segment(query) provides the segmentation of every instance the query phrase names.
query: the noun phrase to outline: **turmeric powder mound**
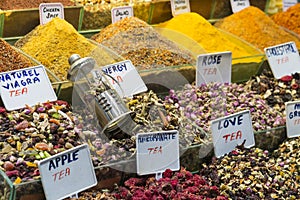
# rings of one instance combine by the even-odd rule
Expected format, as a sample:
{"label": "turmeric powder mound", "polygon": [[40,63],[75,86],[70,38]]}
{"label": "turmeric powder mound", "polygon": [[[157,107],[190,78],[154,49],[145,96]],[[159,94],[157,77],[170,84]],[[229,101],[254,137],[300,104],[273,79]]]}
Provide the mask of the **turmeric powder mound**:
{"label": "turmeric powder mound", "polygon": [[24,37],[19,40],[14,45],[19,48],[40,62],[57,76],[61,80],[67,80],[67,72],[70,67],[68,62],[68,58],[73,54],[78,54],[82,57],[90,56],[90,54],[97,46],[88,41],[84,36],[80,35],[74,27],[66,21],[59,18],[55,18],[46,24],[38,26]]}
{"label": "turmeric powder mound", "polygon": [[271,18],[275,23],[292,31],[300,35],[300,3],[293,5],[284,12],[281,12],[271,16]]}
{"label": "turmeric powder mound", "polygon": [[231,33],[247,41],[263,51],[264,48],[276,45],[287,42],[294,41],[299,49],[300,47],[300,42],[299,38],[290,33],[286,32],[283,28],[278,25],[269,17],[262,11],[254,6],[251,6],[246,8],[223,19],[215,24],[215,26],[221,29]]}
{"label": "turmeric powder mound", "polygon": [[182,33],[188,36],[197,42],[203,47],[206,52],[210,53],[228,51],[232,51],[232,57],[235,58],[251,56],[263,53],[247,43],[243,42],[242,40],[238,41],[238,38],[232,38],[235,37],[230,35],[232,34],[227,34],[223,31],[221,31],[212,25],[204,18],[200,15],[196,13],[191,12],[175,16],[175,17],[165,22],[156,25],[161,28],[165,28],[174,30]]}

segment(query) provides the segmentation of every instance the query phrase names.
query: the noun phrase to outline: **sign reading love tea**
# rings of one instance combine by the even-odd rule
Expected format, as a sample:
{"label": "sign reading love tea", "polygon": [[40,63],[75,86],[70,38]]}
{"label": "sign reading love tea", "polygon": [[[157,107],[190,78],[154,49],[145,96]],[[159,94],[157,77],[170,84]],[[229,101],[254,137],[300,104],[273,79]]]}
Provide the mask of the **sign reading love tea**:
{"label": "sign reading love tea", "polygon": [[43,25],[50,21],[54,18],[58,17],[62,19],[64,19],[64,8],[62,4],[63,3],[41,3],[39,6],[40,24]]}
{"label": "sign reading love tea", "polygon": [[40,65],[33,67],[27,68],[11,71],[0,73],[0,92],[2,100],[7,110],[14,110],[25,107],[27,103],[27,105],[32,106],[38,103],[43,103],[49,101],[53,101],[57,100],[57,98],[46,72],[44,66]]}
{"label": "sign reading love tea", "polygon": [[255,145],[254,135],[252,127],[252,122],[249,110],[245,110],[231,115],[216,119],[211,122],[211,127],[214,149],[216,157],[219,157],[233,150],[236,146],[241,144],[245,141],[245,147],[249,148]]}
{"label": "sign reading love tea", "polygon": [[287,102],[285,103],[286,109],[286,119],[287,137],[290,138],[296,137],[300,136],[300,101],[295,101],[291,102]]}
{"label": "sign reading love tea", "polygon": [[112,23],[114,23],[127,17],[133,17],[134,15],[133,11],[133,7],[131,6],[123,6],[119,7],[116,7],[112,8],[111,13]]}

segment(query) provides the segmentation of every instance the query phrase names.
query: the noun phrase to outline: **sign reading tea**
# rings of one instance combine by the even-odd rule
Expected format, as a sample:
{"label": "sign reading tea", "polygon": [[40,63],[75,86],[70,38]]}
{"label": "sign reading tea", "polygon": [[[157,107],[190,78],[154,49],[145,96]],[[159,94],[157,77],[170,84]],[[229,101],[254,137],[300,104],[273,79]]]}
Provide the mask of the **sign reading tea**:
{"label": "sign reading tea", "polygon": [[245,110],[237,113],[213,120],[211,124],[212,136],[215,154],[217,158],[218,157],[222,156],[227,153],[233,150],[236,146],[242,144],[245,140],[245,147],[251,147],[255,145],[254,135],[252,127],[252,122],[249,110]]}
{"label": "sign reading tea", "polygon": [[289,138],[296,137],[300,136],[300,101],[295,101],[291,102],[287,102],[285,105],[286,105],[286,119],[287,137]]}
{"label": "sign reading tea", "polygon": [[27,68],[11,71],[0,73],[0,92],[2,100],[7,110],[14,110],[25,107],[27,103],[30,106],[34,105],[38,103],[43,103],[49,101],[53,101],[57,100],[57,98],[46,72],[44,66],[41,65],[33,67]]}
{"label": "sign reading tea", "polygon": [[41,3],[39,6],[40,24],[43,25],[50,21],[54,18],[58,17],[62,19],[64,19],[64,8],[62,4],[60,3]]}
{"label": "sign reading tea", "polygon": [[133,7],[131,6],[123,6],[119,7],[116,7],[112,8],[111,13],[112,23],[114,23],[127,17],[133,17],[134,15],[133,11]]}

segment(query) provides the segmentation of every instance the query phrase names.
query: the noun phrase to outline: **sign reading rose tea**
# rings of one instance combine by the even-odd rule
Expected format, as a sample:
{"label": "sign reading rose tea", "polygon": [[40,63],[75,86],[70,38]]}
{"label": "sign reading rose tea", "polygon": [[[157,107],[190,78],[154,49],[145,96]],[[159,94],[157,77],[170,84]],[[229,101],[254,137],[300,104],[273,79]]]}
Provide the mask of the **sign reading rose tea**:
{"label": "sign reading rose tea", "polygon": [[145,175],[150,174],[161,173],[168,169],[175,170],[173,171],[179,170],[179,144],[178,131],[172,131],[153,132],[147,133],[139,133],[136,140],[137,158],[137,173],[140,175]]}
{"label": "sign reading rose tea", "polygon": [[213,120],[211,124],[212,136],[215,154],[217,158],[231,151],[238,145],[240,145],[245,141],[244,146],[248,148],[255,145],[254,135],[252,127],[252,122],[249,110],[245,110],[237,113]]}
{"label": "sign reading rose tea", "polygon": [[285,107],[286,105],[286,119],[287,137],[289,138],[296,137],[300,136],[300,101],[295,101],[291,102],[286,102]]}
{"label": "sign reading rose tea", "polygon": [[219,53],[215,53],[199,55],[197,59],[197,62],[196,67],[197,65],[196,74],[196,86],[200,86],[203,83],[215,82],[226,83],[230,83],[231,81],[231,69],[232,53],[230,52],[221,52]]}
{"label": "sign reading rose tea", "polygon": [[171,5],[172,15],[175,16],[181,14],[190,12],[190,5],[189,0],[171,0]]}
{"label": "sign reading rose tea", "polygon": [[41,3],[39,6],[40,24],[43,25],[47,23],[53,19],[53,18],[58,17],[62,19],[64,19],[64,8],[62,4],[60,3]]}
{"label": "sign reading rose tea", "polygon": [[112,8],[111,13],[112,23],[114,23],[127,17],[133,17],[134,15],[133,11],[133,7],[131,6],[123,6],[119,7],[116,7]]}
{"label": "sign reading rose tea", "polygon": [[297,47],[296,46],[295,42],[287,42],[289,43],[285,43],[270,47],[264,49],[266,55],[270,66],[274,76],[276,79],[280,79],[282,77],[286,75],[291,75],[291,74],[296,72],[300,72],[300,59]]}
{"label": "sign reading rose tea", "polygon": [[250,6],[250,4],[249,0],[230,0],[232,11],[234,13],[241,11],[241,10]]}
{"label": "sign reading rose tea", "polygon": [[13,110],[25,107],[27,103],[30,106],[34,105],[38,103],[43,103],[49,101],[53,101],[57,100],[57,98],[46,72],[44,66],[41,65],[33,67],[27,68],[11,71],[0,73],[0,92],[2,100],[7,110]]}
{"label": "sign reading rose tea", "polygon": [[87,144],[83,144],[45,159],[40,161],[38,164],[39,170],[41,175],[41,179],[45,194],[47,200],[56,200],[61,199],[72,196],[97,184],[95,173],[91,159],[89,148]]}

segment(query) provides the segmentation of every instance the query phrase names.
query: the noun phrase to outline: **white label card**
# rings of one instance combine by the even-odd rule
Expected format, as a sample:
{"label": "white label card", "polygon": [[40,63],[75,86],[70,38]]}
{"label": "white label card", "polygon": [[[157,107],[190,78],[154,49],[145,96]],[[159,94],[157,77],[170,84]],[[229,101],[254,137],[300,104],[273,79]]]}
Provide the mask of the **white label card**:
{"label": "white label card", "polygon": [[254,134],[253,132],[251,116],[249,110],[245,110],[228,116],[216,119],[211,122],[212,137],[213,141],[215,156],[218,157],[222,156],[231,151],[238,145],[241,145],[246,140],[244,146],[248,148],[253,147],[255,144]]}
{"label": "white label card", "polygon": [[146,133],[139,133],[136,140],[137,160],[137,173],[140,175],[155,174],[163,172],[167,169],[170,169],[174,171],[179,170],[180,165],[179,156],[179,142],[178,131],[171,130],[171,131],[154,132]]}
{"label": "white label card", "polygon": [[174,16],[185,13],[191,12],[190,7],[190,5],[189,0],[171,0],[171,5],[172,15]]}
{"label": "white label card", "polygon": [[[132,64],[130,60],[126,60],[121,62],[120,62],[109,65],[102,67],[102,71],[106,74],[113,77],[114,79],[108,78],[111,82],[111,84],[121,97],[130,97],[136,94],[138,94],[147,91],[147,88],[144,82],[134,66]],[[97,70],[93,70],[92,72],[95,79],[98,77]]]}
{"label": "white label card", "polygon": [[279,79],[286,75],[290,75],[293,73],[300,72],[300,59],[297,47],[296,46],[295,42],[287,42],[289,43],[285,43],[270,47],[264,49],[266,55],[270,66],[274,76],[277,79]]}
{"label": "white label card", "polygon": [[249,0],[230,0],[232,11],[234,13],[238,12],[250,6],[250,4]]}
{"label": "white label card", "polygon": [[298,3],[298,0],[283,0],[283,11],[285,12],[289,7],[293,6]]}
{"label": "white label card", "polygon": [[39,6],[40,24],[43,25],[52,20],[53,18],[58,17],[62,19],[64,19],[64,8],[62,3],[41,3]]}
{"label": "white label card", "polygon": [[7,110],[14,110],[22,108],[27,105],[32,106],[38,103],[43,103],[49,101],[56,101],[57,97],[54,91],[50,81],[43,65],[38,65],[40,66],[36,66],[17,70],[0,73],[0,92],[2,100]]}
{"label": "white label card", "polygon": [[296,137],[300,136],[300,101],[295,101],[291,102],[287,102],[285,103],[286,109],[286,119],[287,137],[290,138]]}
{"label": "white label card", "polygon": [[116,7],[112,8],[111,13],[112,23],[114,23],[127,17],[132,17],[134,16],[133,7],[131,6],[122,6],[120,7]]}
{"label": "white label card", "polygon": [[56,200],[65,198],[71,196],[89,188],[97,184],[97,180],[95,174],[94,168],[91,159],[89,147],[86,143],[45,159],[40,161],[38,164],[39,170],[41,175],[41,179],[46,198],[48,200]]}
{"label": "white label card", "polygon": [[231,81],[232,58],[232,53],[230,52],[218,52],[220,53],[203,54],[199,55],[197,59],[196,80],[196,86],[200,86],[203,83],[215,82],[226,83],[230,83]]}

